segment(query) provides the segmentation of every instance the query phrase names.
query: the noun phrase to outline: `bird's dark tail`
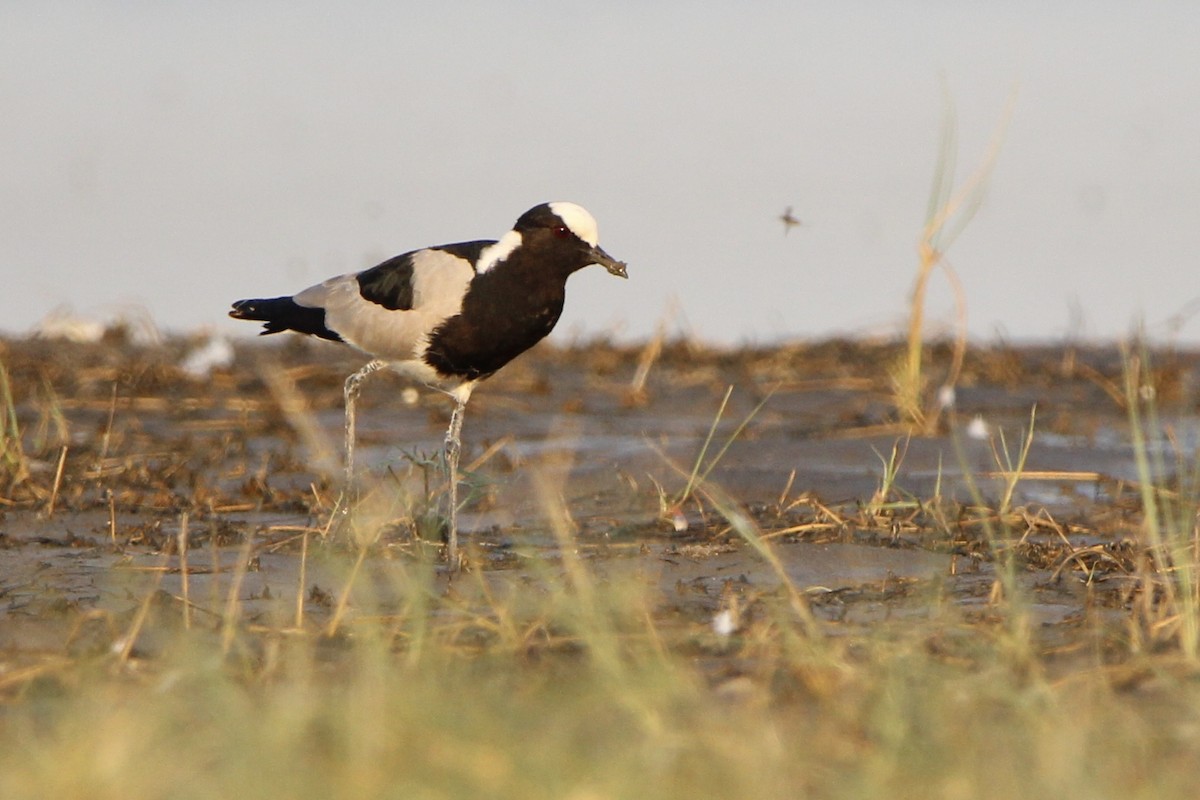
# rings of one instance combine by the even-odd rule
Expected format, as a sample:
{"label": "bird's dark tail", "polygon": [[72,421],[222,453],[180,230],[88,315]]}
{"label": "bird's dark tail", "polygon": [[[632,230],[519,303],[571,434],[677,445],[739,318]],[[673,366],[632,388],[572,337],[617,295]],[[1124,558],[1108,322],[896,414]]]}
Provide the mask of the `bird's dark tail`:
{"label": "bird's dark tail", "polygon": [[340,336],[326,327],[324,309],[302,306],[296,303],[291,296],[262,299],[248,299],[235,302],[229,314],[233,318],[265,322],[260,335],[272,334],[289,330],[312,335],[333,341],[343,341]]}

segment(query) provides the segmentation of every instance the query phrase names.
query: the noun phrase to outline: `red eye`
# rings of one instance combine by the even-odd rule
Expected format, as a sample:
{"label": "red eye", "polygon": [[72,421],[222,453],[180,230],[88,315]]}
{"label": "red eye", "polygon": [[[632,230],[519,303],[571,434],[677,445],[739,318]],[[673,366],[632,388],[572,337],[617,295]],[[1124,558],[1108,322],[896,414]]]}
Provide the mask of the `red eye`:
{"label": "red eye", "polygon": [[555,235],[561,238],[565,238],[571,235],[570,231],[567,227],[563,225],[558,225],[553,230]]}

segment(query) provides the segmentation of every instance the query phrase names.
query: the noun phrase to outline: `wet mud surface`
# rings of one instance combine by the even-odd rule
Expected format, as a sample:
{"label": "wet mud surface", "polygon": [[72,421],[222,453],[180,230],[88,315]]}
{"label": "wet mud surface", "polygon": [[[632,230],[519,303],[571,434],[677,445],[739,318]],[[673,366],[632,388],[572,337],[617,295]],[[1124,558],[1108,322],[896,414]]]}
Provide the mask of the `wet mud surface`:
{"label": "wet mud surface", "polygon": [[[610,346],[540,347],[480,387],[468,408],[464,430],[465,507],[460,517],[469,571],[454,577],[439,569],[436,590],[471,596],[531,591],[569,548],[603,576],[636,574],[660,590],[662,619],[710,623],[723,611],[753,615],[757,599],[782,591],[781,573],[743,539],[747,529],[768,543],[788,581],[808,598],[816,618],[849,629],[923,617],[949,605],[986,624],[1000,554],[1012,555],[1049,647],[1071,643],[1136,601],[1134,575],[1144,554],[1135,456],[1122,391],[1122,359],[1115,349],[990,348],[969,355],[950,404],[917,436],[897,423],[890,392],[899,346],[834,341],[757,350],[713,352],[673,343],[660,352]],[[297,614],[318,621],[331,615],[360,543],[368,546],[363,566],[384,610],[390,585],[441,552],[436,520],[443,482],[436,460],[450,413],[449,399],[382,372],[366,382],[360,403],[358,462],[364,469],[348,516],[341,513],[342,380],[361,364],[353,354],[318,342],[238,343],[233,361],[194,376],[180,368],[200,342],[133,344],[116,335],[91,345],[39,340],[0,341],[9,394],[0,487],[0,656],[12,665],[29,656],[110,647],[129,617],[149,606],[175,610],[185,598],[196,617],[218,619],[232,594],[249,625],[286,626]],[[1145,391],[1154,391],[1168,434],[1148,447],[1194,449],[1196,430],[1195,356],[1161,354]],[[1035,433],[1024,465],[1014,464],[1036,405]],[[948,354],[933,347],[931,380]],[[687,489],[693,468],[704,480]]]}

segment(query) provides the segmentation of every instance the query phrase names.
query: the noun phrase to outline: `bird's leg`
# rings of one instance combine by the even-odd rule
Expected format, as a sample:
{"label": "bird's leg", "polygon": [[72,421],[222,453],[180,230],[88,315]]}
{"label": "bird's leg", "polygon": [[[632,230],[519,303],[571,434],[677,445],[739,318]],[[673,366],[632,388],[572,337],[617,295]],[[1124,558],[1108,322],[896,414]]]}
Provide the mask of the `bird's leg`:
{"label": "bird's leg", "polygon": [[345,479],[347,493],[353,484],[354,472],[354,450],[356,435],[356,413],[355,408],[362,381],[370,374],[386,366],[384,361],[376,359],[370,362],[346,379],[344,386],[345,416],[346,467]]}
{"label": "bird's leg", "polygon": [[467,401],[470,395],[471,385],[467,384],[449,393],[454,399],[456,403],[445,439],[445,452],[447,464],[449,485],[448,490],[449,512],[447,548],[447,559],[450,571],[457,571],[461,565],[458,549],[458,529],[457,522],[458,500],[457,492],[459,459],[461,450],[461,429]]}

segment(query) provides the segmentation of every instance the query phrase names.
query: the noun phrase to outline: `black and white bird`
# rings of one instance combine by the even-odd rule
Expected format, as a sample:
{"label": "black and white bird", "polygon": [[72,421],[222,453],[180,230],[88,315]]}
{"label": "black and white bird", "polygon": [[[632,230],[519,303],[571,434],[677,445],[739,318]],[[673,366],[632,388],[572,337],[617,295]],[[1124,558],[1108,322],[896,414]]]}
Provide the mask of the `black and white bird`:
{"label": "black and white bird", "polygon": [[363,378],[385,367],[451,396],[456,402],[445,441],[449,483],[449,524],[447,554],[451,567],[458,567],[457,526],[457,485],[461,427],[466,403],[478,382],[490,376],[549,334],[562,314],[567,277],[582,268],[597,263],[616,276],[627,278],[626,265],[599,248],[597,225],[592,215],[579,205],[562,201],[540,204],[520,216],[513,228],[498,240],[479,240],[425,248],[401,254],[365,271],[334,277],[291,296],[234,302],[230,317],[265,322],[261,336],[290,330],[348,344],[374,359],[345,381],[347,484],[354,478],[355,401]]}

